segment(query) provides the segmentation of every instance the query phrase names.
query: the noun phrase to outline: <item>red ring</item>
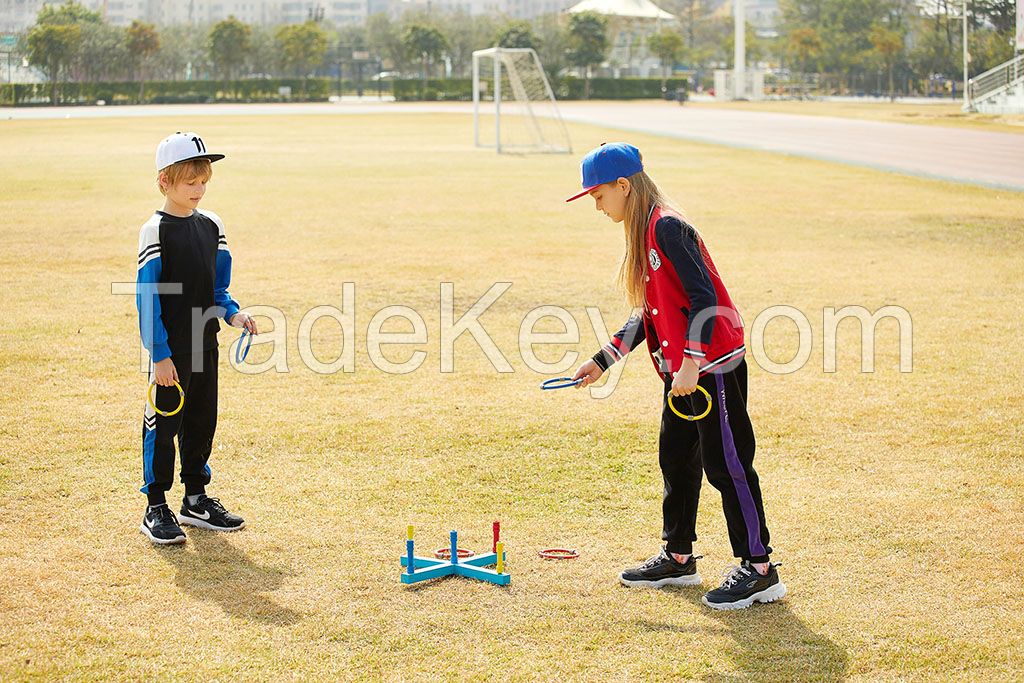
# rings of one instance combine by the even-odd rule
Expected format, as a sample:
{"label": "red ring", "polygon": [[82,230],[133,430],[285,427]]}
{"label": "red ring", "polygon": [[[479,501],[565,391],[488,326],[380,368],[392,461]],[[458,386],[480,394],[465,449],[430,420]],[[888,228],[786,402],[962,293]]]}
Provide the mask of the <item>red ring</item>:
{"label": "red ring", "polygon": [[574,549],[558,548],[547,548],[539,551],[539,556],[544,559],[563,560],[577,559],[579,556],[579,552]]}
{"label": "red ring", "polygon": [[[434,553],[435,558],[440,559],[449,559],[451,550],[448,546],[437,550]],[[467,558],[475,556],[475,552],[465,548],[457,548],[457,554],[458,558]]]}

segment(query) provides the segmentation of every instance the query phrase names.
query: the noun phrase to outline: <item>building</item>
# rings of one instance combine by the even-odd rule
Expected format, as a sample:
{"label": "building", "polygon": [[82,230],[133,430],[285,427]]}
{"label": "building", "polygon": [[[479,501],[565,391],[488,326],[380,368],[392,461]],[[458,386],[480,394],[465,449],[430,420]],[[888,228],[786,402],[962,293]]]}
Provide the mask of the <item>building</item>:
{"label": "building", "polygon": [[[328,21],[340,26],[364,23],[369,13],[370,2],[379,7],[386,0],[188,0],[78,0],[82,5],[101,14],[111,25],[126,26],[137,20],[153,23],[159,26],[180,25],[208,25],[232,16],[247,24],[258,25],[272,25],[286,23],[301,23],[313,18]],[[0,0],[0,32],[23,32],[34,24],[39,11],[45,4],[61,4],[62,0]]]}
{"label": "building", "polygon": [[661,66],[658,58],[651,54],[647,46],[647,38],[666,27],[675,25],[678,19],[649,0],[582,0],[568,9],[568,13],[595,12],[608,17],[611,46],[606,64],[601,67],[608,72],[599,74],[615,77],[626,76],[650,76]]}
{"label": "building", "polygon": [[506,0],[505,7],[505,12],[510,16],[517,19],[531,19],[536,17],[562,13],[577,3],[578,0]]}

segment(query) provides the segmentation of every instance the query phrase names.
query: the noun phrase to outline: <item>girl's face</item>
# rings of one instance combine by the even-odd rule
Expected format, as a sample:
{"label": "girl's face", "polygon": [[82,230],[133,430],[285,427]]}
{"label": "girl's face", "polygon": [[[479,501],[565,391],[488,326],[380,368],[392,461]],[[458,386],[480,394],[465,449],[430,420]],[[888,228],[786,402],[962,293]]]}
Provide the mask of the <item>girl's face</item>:
{"label": "girl's face", "polygon": [[629,181],[625,178],[620,178],[616,181],[596,187],[589,193],[595,200],[596,210],[604,212],[614,223],[620,223],[625,219],[627,199],[631,188]]}

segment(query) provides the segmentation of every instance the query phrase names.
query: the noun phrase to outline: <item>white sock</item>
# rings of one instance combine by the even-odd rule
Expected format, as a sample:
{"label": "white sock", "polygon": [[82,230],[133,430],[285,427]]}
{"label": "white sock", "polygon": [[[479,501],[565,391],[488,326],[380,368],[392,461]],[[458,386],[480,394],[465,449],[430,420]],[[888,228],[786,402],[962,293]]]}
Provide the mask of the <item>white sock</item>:
{"label": "white sock", "polygon": [[187,503],[190,505],[194,505],[197,504],[200,498],[206,494],[200,494],[194,495],[186,496]]}
{"label": "white sock", "polygon": [[681,564],[686,564],[689,560],[692,554],[687,554],[671,553],[672,556],[675,561]]}

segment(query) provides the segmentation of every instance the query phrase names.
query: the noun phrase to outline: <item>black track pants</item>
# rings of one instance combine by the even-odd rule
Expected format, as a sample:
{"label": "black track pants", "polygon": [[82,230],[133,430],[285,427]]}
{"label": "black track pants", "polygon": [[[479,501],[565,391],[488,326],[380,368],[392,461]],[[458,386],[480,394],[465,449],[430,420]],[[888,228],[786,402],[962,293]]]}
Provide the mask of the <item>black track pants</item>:
{"label": "black track pants", "polygon": [[[218,385],[218,350],[214,348],[194,355],[187,354],[172,356],[185,397],[184,408],[174,416],[166,417],[156,414],[147,401],[143,427],[143,484],[141,491],[146,494],[170,490],[173,481],[175,460],[175,435],[178,440],[181,459],[181,480],[189,490],[205,487],[210,481],[211,473],[208,463],[217,421]],[[164,411],[173,410],[180,401],[177,387],[157,387],[154,391],[157,406]],[[150,382],[155,377],[151,369]]]}
{"label": "black track pants", "polygon": [[[712,410],[705,418],[694,422],[681,419],[670,410],[666,398],[664,402],[659,443],[659,461],[664,481],[663,516],[663,537],[670,552],[689,554],[696,539],[696,519],[703,472],[720,494],[734,556],[756,562],[766,562],[771,552],[758,477],[753,467],[755,437],[746,409],[747,389],[747,367],[744,360],[732,372],[704,375],[698,382],[712,397]],[[672,400],[679,412],[691,415],[702,413],[708,403],[701,392]],[[671,387],[671,379],[665,379],[665,394]]]}

